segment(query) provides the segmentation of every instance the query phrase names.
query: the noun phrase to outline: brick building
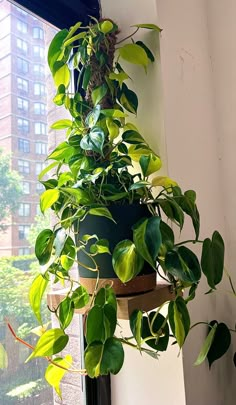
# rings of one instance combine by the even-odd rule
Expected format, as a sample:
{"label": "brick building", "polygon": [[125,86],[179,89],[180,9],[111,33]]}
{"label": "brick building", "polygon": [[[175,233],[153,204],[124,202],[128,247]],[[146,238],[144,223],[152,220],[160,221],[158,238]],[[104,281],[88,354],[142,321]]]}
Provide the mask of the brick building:
{"label": "brick building", "polygon": [[7,1],[3,0],[0,4],[0,148],[11,154],[11,167],[20,173],[22,177],[23,195],[20,202],[18,211],[9,218],[7,231],[0,235],[0,256],[19,255],[25,255],[31,253],[26,237],[30,226],[34,221],[35,216],[39,213],[39,195],[42,190],[42,185],[38,182],[37,177],[44,165],[44,161],[47,154],[47,101],[45,64],[45,37],[43,22]]}

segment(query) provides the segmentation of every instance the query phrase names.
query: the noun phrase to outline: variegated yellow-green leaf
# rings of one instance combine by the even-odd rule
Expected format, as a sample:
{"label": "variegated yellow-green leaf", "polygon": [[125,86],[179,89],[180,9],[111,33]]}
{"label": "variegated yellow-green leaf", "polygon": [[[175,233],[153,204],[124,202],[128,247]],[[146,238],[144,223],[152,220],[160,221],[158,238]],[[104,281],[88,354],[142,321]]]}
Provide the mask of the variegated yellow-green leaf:
{"label": "variegated yellow-green leaf", "polygon": [[91,95],[94,106],[96,106],[103,98],[106,94],[107,92],[107,88],[106,84],[102,84],[102,85],[97,87],[92,91],[92,95]]}
{"label": "variegated yellow-green leaf", "polygon": [[49,280],[41,275],[40,273],[34,280],[31,286],[29,294],[29,301],[34,313],[40,324],[42,324],[41,311],[41,304],[43,296],[48,284]]}
{"label": "variegated yellow-green leaf", "polygon": [[162,30],[161,28],[154,24],[137,24],[132,26],[135,27],[149,29],[159,32],[163,31]]}
{"label": "variegated yellow-green leaf", "polygon": [[134,162],[139,162],[141,156],[149,156],[152,152],[147,145],[143,144],[138,144],[140,145],[131,145],[128,150],[128,154]]}
{"label": "variegated yellow-green leaf", "polygon": [[176,300],[169,303],[168,311],[169,319],[170,326],[180,348],[182,347],[190,328],[190,319],[187,307],[185,301],[182,297],[178,296]]}
{"label": "variegated yellow-green leaf", "polygon": [[160,169],[162,165],[162,164],[160,157],[151,152],[148,156],[142,155],[139,161],[143,174],[145,177],[150,175],[154,173]]}
{"label": "variegated yellow-green leaf", "polygon": [[50,356],[58,353],[64,349],[68,342],[69,338],[61,329],[57,328],[46,331],[41,337],[40,337],[36,345],[34,350],[31,354],[26,361],[27,362],[33,358],[37,357],[41,357]]}
{"label": "variegated yellow-green leaf", "polygon": [[1,343],[0,341],[0,369],[4,369],[8,367],[8,357],[4,347]]}
{"label": "variegated yellow-green leaf", "polygon": [[146,53],[143,48],[136,44],[127,44],[118,49],[120,50],[119,51],[120,57],[130,63],[139,65],[144,66],[145,70],[150,61],[149,60]]}
{"label": "variegated yellow-green leaf", "polygon": [[106,34],[110,32],[113,28],[113,23],[111,21],[107,20],[103,21],[103,22],[99,24],[99,29],[102,33]]}
{"label": "variegated yellow-green leaf", "polygon": [[119,83],[120,88],[122,84],[125,80],[129,79],[129,77],[124,71],[120,71],[122,72],[116,73],[113,72],[109,74],[109,79],[118,81]]}
{"label": "variegated yellow-green leaf", "polygon": [[144,261],[142,257],[138,252],[133,242],[129,240],[123,240],[117,244],[113,252],[112,261],[113,268],[116,274],[123,283],[125,283],[129,281],[135,277],[141,271],[143,267]]}
{"label": "variegated yellow-green leaf", "polygon": [[31,330],[30,332],[40,337],[41,336],[45,333],[48,327],[51,322],[46,322],[48,323],[39,326],[32,329]]}
{"label": "variegated yellow-green leaf", "polygon": [[111,220],[116,223],[112,216],[112,215],[109,210],[108,208],[104,207],[96,207],[94,208],[90,208],[88,212],[91,215],[99,216],[103,216]]}
{"label": "variegated yellow-green leaf", "polygon": [[53,123],[51,126],[52,129],[59,129],[57,130],[69,128],[71,127],[73,123],[72,122],[70,119],[62,119],[60,120],[59,120]]}
{"label": "variegated yellow-green leaf", "polygon": [[62,83],[66,88],[69,86],[70,80],[70,71],[67,65],[65,64],[60,68],[58,69],[54,75],[54,82],[56,86],[57,87],[59,87]]}
{"label": "variegated yellow-green leaf", "polygon": [[171,187],[173,187],[178,186],[177,182],[170,178],[166,176],[158,176],[152,179],[152,186],[161,186],[167,189]]}
{"label": "variegated yellow-green leaf", "polygon": [[70,355],[66,355],[64,359],[62,358],[54,358],[53,361],[54,363],[58,364],[59,367],[53,364],[49,364],[49,365],[46,370],[45,374],[45,378],[48,383],[55,389],[60,398],[61,398],[61,394],[60,383],[63,377],[72,364],[72,358]]}
{"label": "variegated yellow-green leaf", "polygon": [[119,126],[112,120],[113,119],[109,117],[106,119],[106,123],[109,133],[109,137],[112,142],[119,134]]}
{"label": "variegated yellow-green leaf", "polygon": [[204,360],[205,360],[210,349],[215,336],[216,331],[217,327],[218,324],[216,322],[212,327],[205,340],[198,356],[197,360],[195,361],[194,365],[198,365],[202,364]]}
{"label": "variegated yellow-green leaf", "polygon": [[60,191],[57,189],[51,189],[47,190],[41,195],[40,200],[40,206],[42,213],[43,213],[55,203],[58,199],[60,195]]}

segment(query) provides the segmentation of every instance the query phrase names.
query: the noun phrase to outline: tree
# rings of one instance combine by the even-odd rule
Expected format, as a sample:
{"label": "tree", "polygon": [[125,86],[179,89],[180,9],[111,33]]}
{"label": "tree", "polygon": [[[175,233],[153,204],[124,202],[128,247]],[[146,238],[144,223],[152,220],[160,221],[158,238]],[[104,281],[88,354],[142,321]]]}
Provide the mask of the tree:
{"label": "tree", "polygon": [[18,203],[22,195],[21,177],[19,175],[16,171],[11,169],[10,164],[10,156],[3,153],[5,152],[0,147],[0,230],[5,230],[7,225],[4,222],[9,215],[15,212],[18,206]]}

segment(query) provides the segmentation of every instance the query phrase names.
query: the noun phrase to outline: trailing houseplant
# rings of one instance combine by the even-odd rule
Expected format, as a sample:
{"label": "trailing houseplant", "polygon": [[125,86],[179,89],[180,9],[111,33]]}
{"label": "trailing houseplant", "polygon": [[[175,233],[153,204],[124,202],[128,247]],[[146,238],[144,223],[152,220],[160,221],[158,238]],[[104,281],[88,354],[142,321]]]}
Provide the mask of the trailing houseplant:
{"label": "trailing houseplant", "polygon": [[[221,236],[216,230],[210,239],[199,240],[200,218],[196,203],[196,193],[192,190],[182,191],[176,181],[157,173],[161,166],[161,159],[151,148],[135,125],[128,121],[129,114],[137,114],[138,98],[135,92],[129,88],[130,78],[123,67],[122,62],[138,65],[146,71],[154,59],[152,52],[143,42],[135,40],[135,33],[140,29],[149,29],[156,35],[160,30],[155,24],[140,24],[135,26],[135,32],[123,40],[117,40],[118,27],[113,21],[103,20],[87,27],[82,27],[81,23],[57,33],[49,46],[48,61],[56,88],[54,103],[65,108],[72,118],[61,119],[53,124],[52,129],[65,129],[65,138],[48,157],[49,166],[40,173],[40,181],[46,188],[40,199],[42,213],[51,209],[56,217],[56,222],[52,229],[44,229],[36,239],[35,253],[43,269],[34,281],[30,290],[30,302],[35,315],[41,325],[41,335],[29,358],[44,356],[50,362],[45,375],[47,380],[60,393],[59,383],[65,372],[86,372],[90,377],[119,372],[124,360],[123,345],[127,344],[154,357],[158,357],[158,353],[167,349],[170,338],[175,339],[181,349],[191,327],[190,316],[187,307],[188,302],[194,298],[202,273],[206,276],[210,288],[215,289],[222,277],[224,262],[224,244]],[[141,274],[148,274],[157,273],[169,283],[175,295],[175,299],[169,303],[167,316],[162,315],[159,308],[148,314],[137,309],[131,316],[130,323],[132,338],[117,337],[115,333],[117,322],[117,299],[113,288],[115,275],[121,284],[128,285]],[[53,357],[66,347],[69,339],[66,330],[73,318],[74,310],[89,305],[85,325],[85,335],[87,346],[85,352],[85,370],[76,370],[71,356]],[[57,316],[60,327],[44,330],[40,311],[41,301],[50,279],[54,282],[67,283],[68,293],[58,307],[49,309]],[[137,213],[141,208],[141,213],[128,227],[128,237],[122,238],[112,247],[113,234],[105,234],[109,223],[113,225],[115,234],[123,218],[127,221],[132,212]],[[82,282],[71,279],[70,270],[75,263],[83,271],[92,274],[93,286],[90,295]],[[187,241],[175,240],[173,228],[182,231],[186,215],[191,218],[196,237]],[[103,257],[112,269],[112,281],[99,283],[100,278],[107,280],[107,276],[102,277]],[[200,244],[202,250],[200,262],[190,246]],[[92,223],[95,228],[99,221],[99,233],[86,231],[86,223]]]}

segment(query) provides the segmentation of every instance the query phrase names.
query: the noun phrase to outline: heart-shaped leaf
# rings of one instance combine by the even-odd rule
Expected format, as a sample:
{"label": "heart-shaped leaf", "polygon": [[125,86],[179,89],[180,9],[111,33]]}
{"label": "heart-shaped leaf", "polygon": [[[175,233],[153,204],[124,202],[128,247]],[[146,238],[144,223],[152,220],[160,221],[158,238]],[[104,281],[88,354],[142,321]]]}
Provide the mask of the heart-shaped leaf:
{"label": "heart-shaped leaf", "polygon": [[185,301],[182,297],[178,296],[176,300],[169,303],[168,310],[169,322],[173,333],[175,337],[180,348],[182,347],[190,328],[190,319],[187,307]]}
{"label": "heart-shaped leaf", "polygon": [[207,278],[208,283],[211,288],[215,289],[215,287],[221,280],[223,275],[224,263],[224,242],[219,232],[215,231],[212,237],[212,241],[208,238],[204,240],[202,252],[201,263],[202,268],[203,272]]}
{"label": "heart-shaped leaf", "polygon": [[112,262],[114,270],[116,274],[123,283],[125,283],[129,281],[135,277],[141,271],[143,267],[144,261],[142,257],[138,252],[133,242],[129,240],[123,240],[117,244],[113,252],[112,258]]}

